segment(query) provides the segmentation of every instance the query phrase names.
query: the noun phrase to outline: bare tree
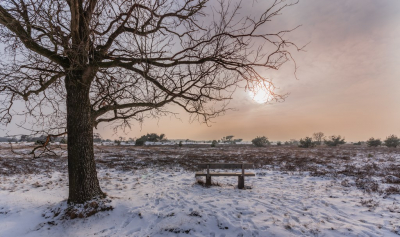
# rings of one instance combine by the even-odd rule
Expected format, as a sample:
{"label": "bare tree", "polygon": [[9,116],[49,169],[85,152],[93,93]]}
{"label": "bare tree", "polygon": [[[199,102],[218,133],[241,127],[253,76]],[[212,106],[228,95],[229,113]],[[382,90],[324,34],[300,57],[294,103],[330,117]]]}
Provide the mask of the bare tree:
{"label": "bare tree", "polygon": [[82,203],[95,197],[104,196],[97,178],[93,149],[93,128],[104,122],[117,122],[116,126],[129,127],[131,119],[142,122],[145,117],[160,116],[170,113],[166,105],[171,104],[179,107],[200,121],[206,123],[211,119],[222,114],[228,109],[227,104],[234,90],[241,84],[250,91],[263,86],[275,100],[283,99],[284,95],[275,94],[273,82],[259,73],[263,69],[277,70],[286,62],[293,59],[289,49],[302,50],[284,36],[296,28],[275,32],[267,32],[267,24],[286,7],[296,4],[280,0],[276,0],[256,17],[242,17],[240,4],[221,0],[210,6],[207,0],[185,0],[181,1],[165,0],[155,1],[135,0],[2,0],[0,4],[0,40],[6,46],[0,60],[0,118],[2,123],[8,124],[15,115],[13,108],[18,101],[25,103],[26,109],[21,114],[36,118],[36,126],[45,127],[54,134],[68,132],[69,203]]}
{"label": "bare tree", "polygon": [[313,134],[313,136],[314,140],[317,145],[321,145],[323,140],[324,140],[324,136],[325,137],[323,132],[317,132]]}

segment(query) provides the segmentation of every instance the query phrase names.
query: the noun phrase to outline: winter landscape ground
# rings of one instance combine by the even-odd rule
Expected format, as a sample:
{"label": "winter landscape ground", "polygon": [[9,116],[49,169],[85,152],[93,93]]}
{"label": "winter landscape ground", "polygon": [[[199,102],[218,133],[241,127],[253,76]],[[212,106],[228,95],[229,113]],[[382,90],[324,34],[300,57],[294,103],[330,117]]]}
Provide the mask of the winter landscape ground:
{"label": "winter landscape ground", "polygon": [[[185,145],[181,147],[174,145],[146,146],[142,147],[128,146],[96,145],[95,155],[100,183],[111,201],[112,211],[103,211],[86,218],[66,219],[53,210],[65,209],[68,195],[67,158],[61,149],[57,152],[62,156],[46,156],[36,159],[27,154],[32,150],[32,144],[25,143],[13,144],[13,152],[8,144],[2,142],[0,152],[0,236],[191,236],[359,236],[400,236],[400,150],[383,147],[373,148],[351,145],[305,149],[287,146],[272,146],[259,148],[248,145],[221,145],[213,149],[208,145]],[[195,179],[196,164],[204,162],[254,162],[256,177],[246,178],[246,190],[237,189],[237,177],[221,177],[213,178],[214,185],[208,188],[201,186],[202,182]]]}

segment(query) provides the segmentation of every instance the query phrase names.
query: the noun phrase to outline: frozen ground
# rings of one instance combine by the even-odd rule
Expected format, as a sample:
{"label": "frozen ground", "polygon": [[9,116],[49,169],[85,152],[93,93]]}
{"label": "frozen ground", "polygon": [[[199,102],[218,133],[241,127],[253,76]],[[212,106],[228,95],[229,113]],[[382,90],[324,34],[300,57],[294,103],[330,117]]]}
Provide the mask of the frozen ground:
{"label": "frozen ground", "polygon": [[[258,150],[251,147],[228,147],[216,149],[195,146],[178,149],[174,147],[99,147],[96,154],[101,186],[111,199],[114,210],[100,213],[85,219],[62,220],[49,218],[49,209],[64,205],[68,190],[65,153],[62,157],[47,157],[31,160],[29,156],[13,154],[4,145],[0,152],[0,236],[218,236],[400,236],[400,196],[396,190],[400,156],[398,150],[344,147],[331,149],[321,148],[311,150],[287,147]],[[237,178],[218,177],[212,179],[219,185],[206,188],[197,184],[192,167],[197,162],[208,159],[227,162],[236,161],[240,158],[255,163],[257,176],[245,179],[251,189],[237,190]],[[20,154],[29,152],[29,147],[20,144],[15,151]]]}

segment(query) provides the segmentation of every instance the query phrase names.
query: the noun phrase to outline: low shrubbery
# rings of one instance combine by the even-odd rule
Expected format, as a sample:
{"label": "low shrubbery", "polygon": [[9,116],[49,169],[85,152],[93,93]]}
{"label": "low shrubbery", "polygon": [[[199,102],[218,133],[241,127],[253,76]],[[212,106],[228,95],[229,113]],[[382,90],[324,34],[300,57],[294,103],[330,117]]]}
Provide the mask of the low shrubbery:
{"label": "low shrubbery", "polygon": [[369,148],[370,147],[376,147],[382,145],[382,141],[380,139],[376,139],[372,137],[366,142]]}
{"label": "low shrubbery", "polygon": [[254,146],[261,147],[265,146],[270,144],[270,143],[266,137],[264,136],[260,137],[256,137],[256,138],[252,140],[252,143]]}
{"label": "low shrubbery", "polygon": [[135,142],[135,146],[143,146],[145,144],[145,140],[141,138],[137,139]]}
{"label": "low shrubbery", "polygon": [[392,147],[396,148],[400,143],[400,139],[395,135],[391,135],[387,137],[384,141],[385,146],[390,147]]}
{"label": "low shrubbery", "polygon": [[314,143],[311,137],[307,137],[303,139],[300,139],[299,143],[301,144],[297,145],[302,148],[307,148],[314,147],[316,145],[315,142]]}
{"label": "low shrubbery", "polygon": [[165,134],[161,134],[159,135],[155,133],[149,133],[147,134],[142,136],[138,139],[136,140],[135,145],[138,146],[142,146],[144,145],[146,141],[153,142],[167,141],[166,140]]}
{"label": "low shrubbery", "polygon": [[333,135],[331,136],[330,136],[328,140],[324,139],[324,143],[328,146],[335,146],[347,143],[345,142],[345,138],[343,138],[339,135],[337,136]]}

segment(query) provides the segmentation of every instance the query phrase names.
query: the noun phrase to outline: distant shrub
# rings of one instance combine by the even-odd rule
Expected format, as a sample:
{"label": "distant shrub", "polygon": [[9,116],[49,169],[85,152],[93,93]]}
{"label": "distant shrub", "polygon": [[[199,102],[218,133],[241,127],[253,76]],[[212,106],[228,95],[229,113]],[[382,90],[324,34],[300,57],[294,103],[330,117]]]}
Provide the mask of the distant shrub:
{"label": "distant shrub", "polygon": [[213,140],[211,144],[211,147],[217,147],[215,146],[219,143],[215,140]]}
{"label": "distant shrub", "polygon": [[385,146],[390,147],[392,147],[396,148],[400,143],[400,139],[395,135],[391,135],[387,137],[384,141]]}
{"label": "distant shrub", "polygon": [[380,139],[376,139],[372,137],[366,142],[369,148],[370,147],[376,147],[382,145],[382,141]]}
{"label": "distant shrub", "polygon": [[179,141],[179,142],[178,146],[181,147],[182,147],[182,141]]}
{"label": "distant shrub", "polygon": [[40,145],[41,145],[45,144],[45,140],[36,140],[35,144]]}
{"label": "distant shrub", "polygon": [[312,139],[311,137],[307,137],[303,139],[302,140],[301,138],[299,143],[301,144],[297,145],[302,148],[307,148],[314,147],[315,145],[315,144]]}
{"label": "distant shrub", "polygon": [[352,144],[354,145],[362,145],[361,141],[358,142],[354,143]]}
{"label": "distant shrub", "polygon": [[252,144],[258,147],[262,147],[270,144],[270,143],[266,137],[264,136],[260,137],[256,137],[256,138],[252,140]]}
{"label": "distant shrub", "polygon": [[114,140],[114,142],[118,147],[121,143],[121,141],[119,140]]}
{"label": "distant shrub", "polygon": [[67,138],[62,138],[60,142],[60,144],[67,144],[68,140],[67,142]]}
{"label": "distant shrub", "polygon": [[322,142],[324,138],[324,133],[322,132],[317,132],[313,134],[314,142],[317,145],[322,145]]}
{"label": "distant shrub", "polygon": [[165,134],[161,134],[159,135],[155,133],[149,133],[151,134],[147,133],[149,134],[144,135],[140,138],[138,139],[141,139],[145,141],[156,142],[162,141],[167,139],[166,138]]}
{"label": "distant shrub", "polygon": [[144,145],[146,141],[153,142],[158,142],[167,141],[165,134],[161,134],[159,135],[155,133],[147,133],[147,134],[142,136],[136,140],[135,145],[138,146],[142,146]]}
{"label": "distant shrub", "polygon": [[279,140],[277,143],[277,146],[281,146],[282,144]]}
{"label": "distant shrub", "polygon": [[22,142],[23,141],[29,141],[30,139],[31,138],[27,135],[21,135],[20,141]]}
{"label": "distant shrub", "polygon": [[99,143],[99,141],[100,143],[102,139],[100,134],[98,133],[94,133],[93,136],[93,142]]}
{"label": "distant shrub", "polygon": [[336,146],[341,144],[345,144],[345,140],[343,137],[342,139],[340,135],[337,136],[333,135],[334,136],[330,136],[329,140],[324,140],[324,143],[328,146]]}
{"label": "distant shrub", "polygon": [[234,142],[233,139],[234,136],[233,135],[229,135],[229,136],[224,137],[221,139],[221,143],[228,143],[232,144]]}
{"label": "distant shrub", "polygon": [[289,141],[289,145],[296,146],[300,145],[299,144],[299,141],[294,139],[292,139]]}
{"label": "distant shrub", "polygon": [[143,146],[145,144],[145,140],[140,138],[135,141],[135,146]]}
{"label": "distant shrub", "polygon": [[18,140],[14,137],[12,138],[10,138],[7,140],[9,144],[13,143],[11,142],[18,143]]}

